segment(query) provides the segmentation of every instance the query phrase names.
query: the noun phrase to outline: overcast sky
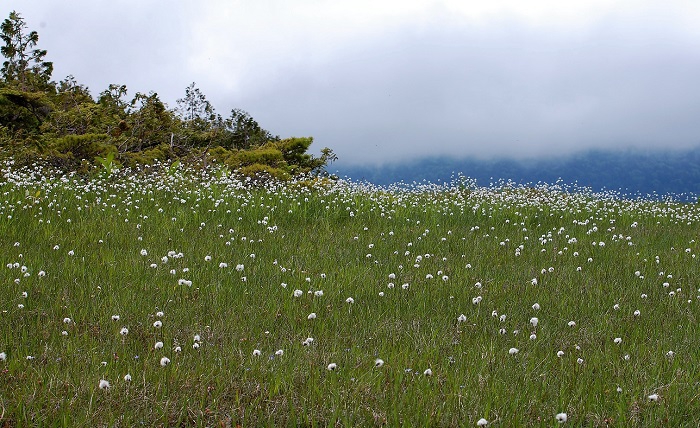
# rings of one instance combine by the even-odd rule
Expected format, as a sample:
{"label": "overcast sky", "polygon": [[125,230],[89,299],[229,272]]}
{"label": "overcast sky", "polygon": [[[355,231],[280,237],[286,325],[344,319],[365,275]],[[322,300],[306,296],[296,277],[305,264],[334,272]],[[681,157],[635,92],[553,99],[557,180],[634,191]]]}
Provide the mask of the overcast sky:
{"label": "overcast sky", "polygon": [[687,148],[700,143],[700,0],[432,0],[202,0],[25,0],[0,2],[2,20],[14,7],[40,36],[39,47],[48,50],[47,59],[54,62],[54,81],[72,74],[96,96],[111,83],[126,84],[130,93],[156,91],[171,108],[193,81],[225,118],[234,107],[248,111],[263,127],[280,136],[313,136],[315,151],[330,146],[344,163],[394,162],[426,155],[533,158],[595,148]]}

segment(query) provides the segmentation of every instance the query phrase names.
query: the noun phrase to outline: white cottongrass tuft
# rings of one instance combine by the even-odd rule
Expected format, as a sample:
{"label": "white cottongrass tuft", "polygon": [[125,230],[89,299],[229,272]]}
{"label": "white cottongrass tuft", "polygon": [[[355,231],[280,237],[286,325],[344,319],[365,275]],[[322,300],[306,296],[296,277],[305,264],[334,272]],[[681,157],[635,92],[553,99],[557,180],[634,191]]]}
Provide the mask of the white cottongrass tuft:
{"label": "white cottongrass tuft", "polygon": [[285,352],[281,349],[275,352],[276,357],[277,356],[282,356],[284,353]]}
{"label": "white cottongrass tuft", "polygon": [[161,328],[162,326],[162,322],[159,320],[158,320],[153,323],[153,327],[157,328]]}
{"label": "white cottongrass tuft", "polygon": [[560,350],[556,353],[557,357],[559,357],[560,358],[564,356],[564,351]]}
{"label": "white cottongrass tuft", "polygon": [[537,302],[532,305],[532,309],[537,311],[540,310],[540,306]]}
{"label": "white cottongrass tuft", "polygon": [[0,352],[0,361],[6,361],[7,357],[7,354],[4,352]]}
{"label": "white cottongrass tuft", "polygon": [[128,335],[129,331],[128,328],[124,327],[122,327],[120,331],[120,335],[124,336]]}
{"label": "white cottongrass tuft", "polygon": [[160,360],[160,365],[164,367],[168,365],[170,363],[170,359],[166,357],[162,357]]}
{"label": "white cottongrass tuft", "polygon": [[336,370],[337,368],[337,364],[335,363],[331,363],[327,365],[327,370],[332,371]]}
{"label": "white cottongrass tuft", "polygon": [[486,426],[488,423],[488,421],[484,418],[482,418],[477,421],[476,425],[480,427]]}
{"label": "white cottongrass tuft", "polygon": [[616,344],[620,344],[622,342],[622,338],[618,337],[614,338],[613,342]]}
{"label": "white cottongrass tuft", "polygon": [[352,297],[348,297],[346,300],[346,304],[347,303],[351,304],[354,303],[354,299]]}
{"label": "white cottongrass tuft", "polygon": [[557,422],[561,424],[567,422],[568,418],[568,415],[565,413],[559,413],[555,415],[555,420],[556,418]]}
{"label": "white cottongrass tuft", "polygon": [[119,321],[120,317],[121,316],[114,314],[116,315],[112,315],[111,318],[114,321]]}
{"label": "white cottongrass tuft", "polygon": [[650,395],[649,394],[648,398],[650,401],[657,402],[659,399],[660,398],[658,394],[655,393]]}
{"label": "white cottongrass tuft", "polygon": [[312,312],[313,313],[310,313],[307,317],[308,320],[312,320],[317,318],[316,313]]}
{"label": "white cottongrass tuft", "polygon": [[261,355],[261,351],[257,349],[255,349],[254,351],[253,349],[252,355],[255,356],[259,356]]}
{"label": "white cottongrass tuft", "polygon": [[519,351],[519,349],[518,349],[514,347],[510,348],[508,352],[510,356],[511,355],[516,355]]}
{"label": "white cottongrass tuft", "polygon": [[429,368],[427,369],[423,372],[424,376],[432,376],[433,373],[431,369]]}
{"label": "white cottongrass tuft", "polygon": [[576,326],[576,322],[574,321],[569,321],[568,324],[569,327],[574,327]]}
{"label": "white cottongrass tuft", "polygon": [[162,341],[157,341],[154,346],[154,349],[159,350],[157,349],[162,349],[164,345]]}
{"label": "white cottongrass tuft", "polygon": [[98,385],[100,389],[107,390],[109,389],[111,385],[110,384],[107,380],[103,379],[101,379]]}
{"label": "white cottongrass tuft", "polygon": [[467,318],[464,314],[460,314],[457,319],[458,322],[464,322],[468,319]]}
{"label": "white cottongrass tuft", "polygon": [[530,323],[533,327],[537,327],[539,321],[537,317],[533,317],[530,319]]}
{"label": "white cottongrass tuft", "polygon": [[132,378],[130,374],[126,374],[123,379],[127,382],[131,382]]}
{"label": "white cottongrass tuft", "polygon": [[383,360],[378,358],[378,359],[375,360],[374,367],[376,367],[378,368],[383,366],[384,365],[384,361]]}

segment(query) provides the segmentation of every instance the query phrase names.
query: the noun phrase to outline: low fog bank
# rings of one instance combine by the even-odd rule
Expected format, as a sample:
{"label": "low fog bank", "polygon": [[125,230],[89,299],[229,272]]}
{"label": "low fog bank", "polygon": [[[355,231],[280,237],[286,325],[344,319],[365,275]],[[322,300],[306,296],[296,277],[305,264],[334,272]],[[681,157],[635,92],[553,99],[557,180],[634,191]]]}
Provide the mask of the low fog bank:
{"label": "low fog bank", "polygon": [[695,200],[695,195],[700,195],[700,145],[691,149],[679,150],[589,150],[563,156],[555,156],[538,159],[522,159],[503,157],[484,159],[465,157],[436,156],[420,158],[405,162],[386,164],[380,166],[351,164],[340,161],[329,168],[339,176],[381,185],[403,182],[409,183],[425,181],[436,182],[450,181],[459,174],[476,179],[478,186],[487,186],[493,183],[510,180],[518,184],[553,183],[560,181],[567,184],[590,188],[595,191],[616,191],[627,197],[640,196],[658,198],[671,195],[683,200]]}

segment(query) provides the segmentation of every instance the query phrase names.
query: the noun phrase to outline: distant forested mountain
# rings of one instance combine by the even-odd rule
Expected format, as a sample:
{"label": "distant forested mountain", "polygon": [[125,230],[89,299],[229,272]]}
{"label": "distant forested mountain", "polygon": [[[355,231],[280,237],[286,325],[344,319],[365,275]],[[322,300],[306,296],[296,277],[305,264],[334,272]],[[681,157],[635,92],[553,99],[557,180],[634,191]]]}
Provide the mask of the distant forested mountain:
{"label": "distant forested mountain", "polygon": [[520,161],[511,159],[479,160],[467,158],[441,157],[429,157],[403,163],[374,166],[359,166],[340,163],[336,165],[337,174],[342,177],[346,176],[358,181],[365,180],[375,184],[385,185],[402,181],[409,182],[426,180],[431,182],[448,181],[458,173],[477,180],[478,185],[487,186],[500,180],[511,180],[519,184],[553,183],[560,179],[565,183],[590,188],[595,191],[610,190],[617,191],[626,196],[660,197],[671,194],[686,200],[700,194],[700,146],[690,150],[674,151],[604,151],[598,150],[583,152],[565,157],[536,160]]}

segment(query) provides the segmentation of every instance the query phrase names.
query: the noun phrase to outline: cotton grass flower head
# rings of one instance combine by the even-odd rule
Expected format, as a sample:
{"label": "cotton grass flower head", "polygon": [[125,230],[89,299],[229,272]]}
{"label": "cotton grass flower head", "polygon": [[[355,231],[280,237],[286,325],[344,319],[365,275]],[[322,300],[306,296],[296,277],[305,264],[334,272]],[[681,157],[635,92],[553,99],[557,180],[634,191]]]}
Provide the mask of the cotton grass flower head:
{"label": "cotton grass flower head", "polygon": [[4,352],[0,352],[0,361],[6,361],[7,357],[7,354]]}
{"label": "cotton grass flower head", "polygon": [[530,319],[530,323],[533,327],[537,327],[539,321],[537,317],[533,317]]}
{"label": "cotton grass flower head", "polygon": [[119,321],[120,317],[121,316],[114,314],[116,315],[112,315],[111,318],[114,321]]}
{"label": "cotton grass flower head", "polygon": [[124,327],[122,327],[120,331],[120,335],[124,336],[128,335],[129,331],[128,328]]}
{"label": "cotton grass flower head", "polygon": [[99,389],[106,390],[107,390],[111,387],[110,383],[106,380],[105,379],[101,379],[98,385]]}
{"label": "cotton grass flower head", "polygon": [[425,376],[432,376],[433,373],[431,369],[429,368],[427,369],[423,372],[424,377]]}
{"label": "cotton grass flower head", "polygon": [[131,382],[132,380],[132,379],[131,375],[127,373],[124,377],[125,378],[123,378],[125,382]]}
{"label": "cotton grass flower head", "polygon": [[312,312],[313,313],[310,313],[307,317],[308,320],[312,320],[317,318],[316,313]]}
{"label": "cotton grass flower head", "polygon": [[285,352],[281,349],[280,349],[275,352],[276,357],[277,356],[282,356],[284,353]]}
{"label": "cotton grass flower head", "polygon": [[354,303],[354,299],[352,297],[348,297],[346,300],[346,304],[347,303],[351,304]]}
{"label": "cotton grass flower head", "polygon": [[383,360],[378,358],[378,359],[375,360],[374,367],[378,368],[383,366],[384,365],[384,361]]}
{"label": "cotton grass flower head", "polygon": [[460,314],[457,319],[458,322],[464,322],[468,319],[467,318],[464,314]]}
{"label": "cotton grass flower head", "polygon": [[303,291],[298,289],[297,289],[293,291],[293,296],[299,298],[297,297],[301,297],[303,295]]}
{"label": "cotton grass flower head", "polygon": [[514,347],[510,348],[508,352],[510,356],[511,355],[516,355],[519,351],[519,349],[518,349]]}
{"label": "cotton grass flower head", "polygon": [[536,302],[532,305],[532,309],[536,311],[540,310],[540,304]]}
{"label": "cotton grass flower head", "polygon": [[622,338],[618,337],[614,338],[613,342],[616,344],[618,344],[622,343]]}
{"label": "cotton grass flower head", "polygon": [[555,419],[556,419],[558,423],[562,424],[568,421],[568,415],[565,413],[559,413],[555,415]]}
{"label": "cotton grass flower head", "polygon": [[648,399],[653,402],[658,402],[659,398],[660,398],[658,394],[655,393],[648,396]]}
{"label": "cotton grass flower head", "polygon": [[162,322],[159,320],[158,320],[154,322],[153,325],[154,328],[161,328],[162,326]]}
{"label": "cotton grass flower head", "polygon": [[337,369],[337,364],[335,363],[330,363],[329,365],[328,363],[327,370],[329,371],[333,371]]}
{"label": "cotton grass flower head", "polygon": [[170,359],[166,357],[162,357],[160,360],[160,365],[163,367],[167,366],[170,362]]}
{"label": "cotton grass flower head", "polygon": [[254,351],[253,349],[252,355],[257,357],[261,355],[261,351],[257,349],[255,349]]}
{"label": "cotton grass flower head", "polygon": [[482,418],[477,421],[476,425],[480,427],[486,426],[488,423],[488,421],[484,418]]}

